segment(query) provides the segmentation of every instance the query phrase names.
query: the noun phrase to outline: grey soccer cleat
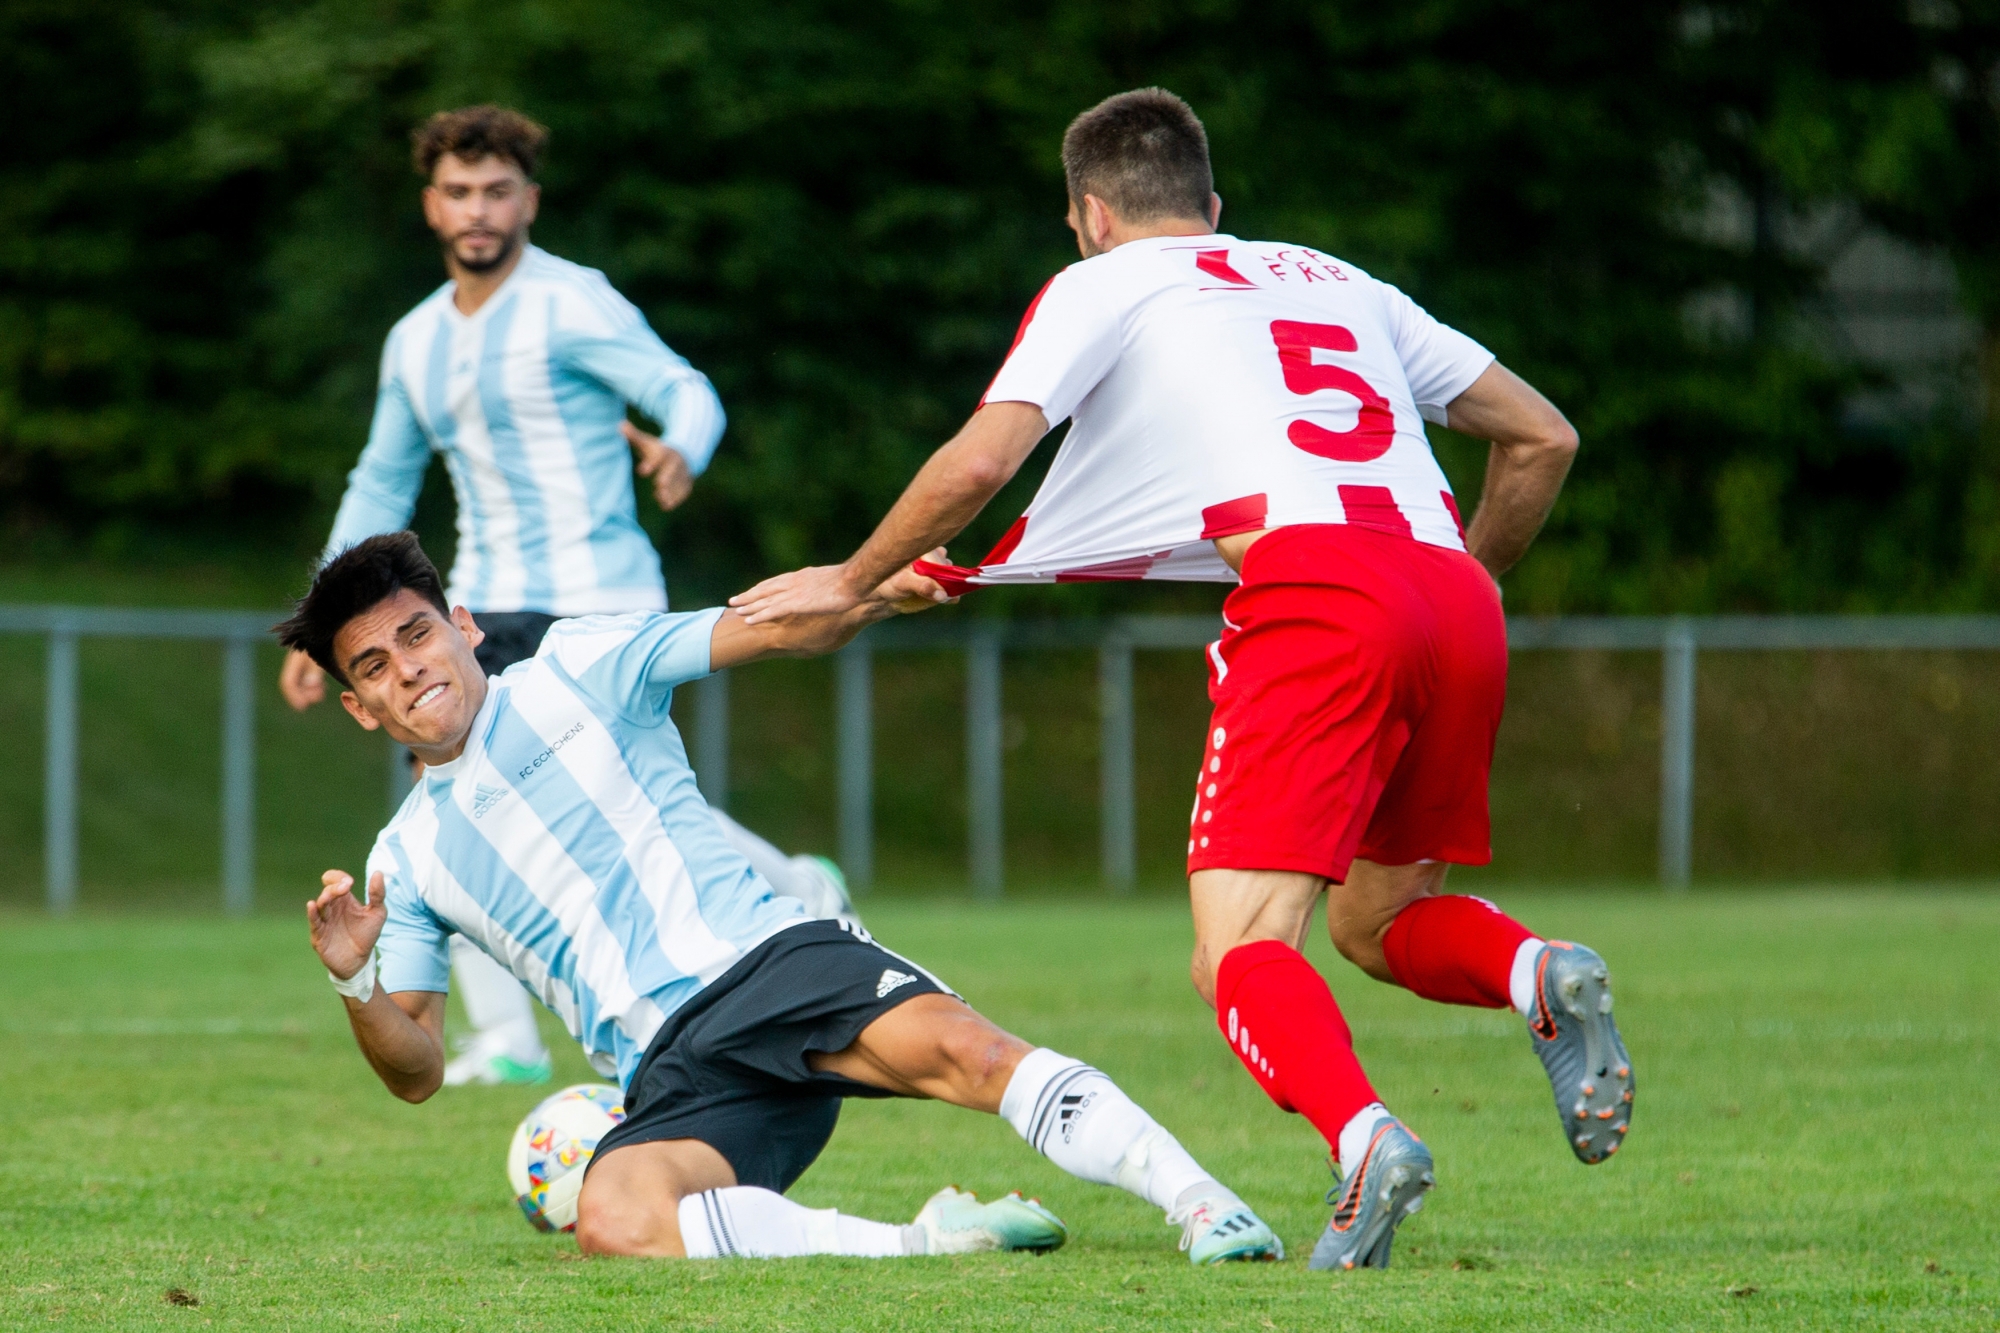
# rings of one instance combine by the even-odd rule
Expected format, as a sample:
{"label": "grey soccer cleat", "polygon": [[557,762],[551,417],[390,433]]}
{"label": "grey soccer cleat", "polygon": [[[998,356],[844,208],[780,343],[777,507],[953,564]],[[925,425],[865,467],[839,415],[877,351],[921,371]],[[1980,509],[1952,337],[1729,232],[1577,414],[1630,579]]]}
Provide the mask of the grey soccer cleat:
{"label": "grey soccer cleat", "polygon": [[1427,1148],[1400,1121],[1391,1119],[1380,1124],[1361,1160],[1327,1198],[1336,1207],[1309,1260],[1310,1270],[1344,1270],[1389,1267],[1395,1228],[1423,1206],[1424,1196],[1435,1185],[1434,1162]]}
{"label": "grey soccer cleat", "polygon": [[1565,1135],[1576,1156],[1587,1165],[1601,1162],[1617,1151],[1629,1127],[1635,1087],[1631,1063],[1614,1022],[1607,964],[1594,951],[1577,944],[1549,940],[1537,964],[1536,1009],[1529,1023],[1534,1048],[1548,1072]]}

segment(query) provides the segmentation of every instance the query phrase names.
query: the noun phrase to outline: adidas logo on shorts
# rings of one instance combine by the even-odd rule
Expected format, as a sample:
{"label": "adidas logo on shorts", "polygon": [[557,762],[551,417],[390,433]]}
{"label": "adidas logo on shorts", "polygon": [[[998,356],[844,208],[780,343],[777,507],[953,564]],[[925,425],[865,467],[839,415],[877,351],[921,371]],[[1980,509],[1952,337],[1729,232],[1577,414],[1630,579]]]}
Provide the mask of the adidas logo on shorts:
{"label": "adidas logo on shorts", "polygon": [[876,993],[878,998],[883,998],[898,988],[916,981],[916,976],[890,968],[884,970],[878,982]]}

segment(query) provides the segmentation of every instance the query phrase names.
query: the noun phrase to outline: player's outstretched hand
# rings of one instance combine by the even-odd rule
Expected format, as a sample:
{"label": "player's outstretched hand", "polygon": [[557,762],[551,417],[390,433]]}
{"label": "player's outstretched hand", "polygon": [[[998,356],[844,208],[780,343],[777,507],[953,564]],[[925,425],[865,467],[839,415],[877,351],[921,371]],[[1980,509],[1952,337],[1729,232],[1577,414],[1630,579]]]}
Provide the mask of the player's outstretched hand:
{"label": "player's outstretched hand", "polygon": [[764,580],[752,588],[729,599],[729,605],[751,625],[802,615],[838,615],[851,610],[865,600],[848,585],[844,566],[832,565],[804,568]]}
{"label": "player's outstretched hand", "polygon": [[[900,614],[912,614],[958,600],[934,580],[917,572],[913,565],[904,568],[877,589],[874,599],[886,603]],[[922,558],[934,564],[949,564],[946,548],[939,547]]]}
{"label": "player's outstretched hand", "polygon": [[279,682],[281,693],[288,705],[296,711],[303,711],[325,699],[324,674],[307,653],[295,649],[288,652],[282,667]]}
{"label": "player's outstretched hand", "polygon": [[[772,577],[729,599],[729,606],[751,626],[797,616],[844,614],[869,601],[886,603],[902,614],[955,600],[940,585],[907,567],[865,595],[854,592],[847,579],[844,565],[810,567]],[[945,548],[939,548],[923,558],[942,563]]]}
{"label": "player's outstretched hand", "polygon": [[638,476],[652,480],[656,500],[663,511],[673,511],[688,499],[693,489],[694,476],[684,456],[677,450],[667,445],[658,437],[638,429],[628,422],[620,422],[620,428],[635,454],[635,470]]}
{"label": "player's outstretched hand", "polygon": [[380,871],[370,877],[367,904],[357,901],[352,893],[354,878],[342,870],[328,870],[322,874],[323,889],[319,897],[307,901],[306,908],[313,948],[330,972],[346,980],[362,968],[380,935],[386,918],[385,885]]}

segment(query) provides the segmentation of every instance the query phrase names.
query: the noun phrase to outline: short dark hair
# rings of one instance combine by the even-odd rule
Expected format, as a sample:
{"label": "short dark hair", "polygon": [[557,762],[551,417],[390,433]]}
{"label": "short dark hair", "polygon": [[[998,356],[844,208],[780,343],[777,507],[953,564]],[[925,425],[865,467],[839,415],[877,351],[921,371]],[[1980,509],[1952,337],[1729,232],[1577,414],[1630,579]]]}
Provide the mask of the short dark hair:
{"label": "short dark hair", "polygon": [[490,155],[512,160],[532,180],[548,137],[548,129],[517,111],[490,103],[438,112],[412,131],[413,165],[427,180],[433,175],[437,162],[447,153],[469,163]]}
{"label": "short dark hair", "polygon": [[353,619],[408,588],[447,616],[450,611],[441,579],[414,532],[402,531],[369,537],[337,555],[318,570],[307,593],[296,602],[292,616],[272,628],[284,647],[306,652],[314,662],[345,685],[351,685],[332,649],[338,633]]}
{"label": "short dark hair", "polygon": [[1086,193],[1102,198],[1125,221],[1143,223],[1171,217],[1208,219],[1213,180],[1204,126],[1186,102],[1166,89],[1152,87],[1115,94],[1077,116],[1068,127],[1062,143],[1062,159],[1070,198],[1081,213]]}

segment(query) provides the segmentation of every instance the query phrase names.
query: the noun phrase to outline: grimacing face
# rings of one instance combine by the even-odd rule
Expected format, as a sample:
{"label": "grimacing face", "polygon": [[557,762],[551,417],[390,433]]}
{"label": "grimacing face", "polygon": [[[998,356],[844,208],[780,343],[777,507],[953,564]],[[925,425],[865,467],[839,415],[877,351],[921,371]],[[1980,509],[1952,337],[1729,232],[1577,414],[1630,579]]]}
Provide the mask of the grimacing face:
{"label": "grimacing face", "polygon": [[511,159],[490,155],[468,162],[448,153],[440,157],[422,197],[426,222],[460,267],[475,273],[488,271],[506,262],[519,249],[537,211],[540,190]]}
{"label": "grimacing face", "polygon": [[455,608],[448,618],[416,592],[404,589],[351,619],[335,636],[333,653],[350,683],[341,696],[342,704],[365,730],[381,729],[431,762],[445,762],[461,749],[486,694],[486,680],[473,652],[484,636],[464,607]]}

